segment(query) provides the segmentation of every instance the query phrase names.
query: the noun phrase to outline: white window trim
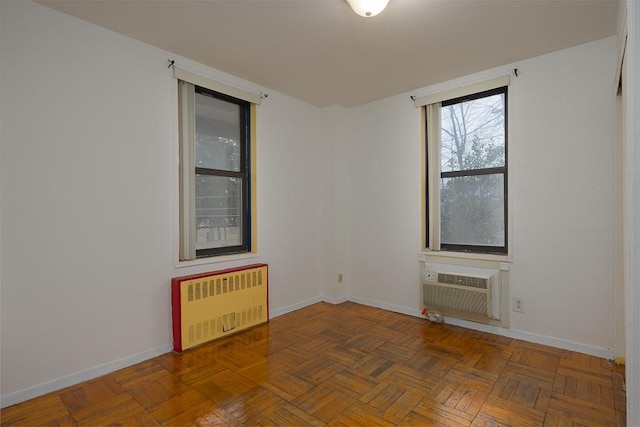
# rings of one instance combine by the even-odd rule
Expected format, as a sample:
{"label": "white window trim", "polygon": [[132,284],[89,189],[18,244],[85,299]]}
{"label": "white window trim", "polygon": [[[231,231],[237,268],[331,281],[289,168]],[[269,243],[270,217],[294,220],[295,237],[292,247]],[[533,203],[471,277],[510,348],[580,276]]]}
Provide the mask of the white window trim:
{"label": "white window trim", "polygon": [[508,263],[513,263],[511,255],[480,253],[462,252],[440,251],[434,251],[427,248],[418,252],[419,261],[422,261],[424,256],[429,257],[453,259],[466,260],[473,260],[492,261]]}
{"label": "white window trim", "polygon": [[229,85],[220,81],[195,73],[174,64],[173,66],[174,72],[174,78],[208,89],[259,105],[261,102],[263,95],[239,88],[239,87]]}
{"label": "white window trim", "polygon": [[[435,203],[431,200],[440,200],[440,169],[441,145],[439,139],[439,126],[435,127],[431,125],[431,131],[427,136],[430,140],[436,135],[438,143],[427,143],[427,153],[429,175],[427,181],[429,198],[428,209],[429,224],[425,224],[429,229],[429,240],[426,247],[434,251],[440,251],[440,231],[441,227],[440,220],[440,203]],[[434,104],[433,103],[426,106],[426,120],[430,123],[440,123],[440,111],[441,101]]]}
{"label": "white window trim", "polygon": [[194,260],[196,256],[196,228],[194,224],[195,200],[195,175],[192,168],[195,163],[195,99],[194,84],[178,80],[178,85],[180,105],[178,109],[179,123],[188,122],[187,126],[180,126],[179,130],[180,134],[179,154],[180,158],[179,165],[180,182],[179,203],[180,214],[179,216],[180,226],[179,260]]}
{"label": "white window trim", "polygon": [[510,82],[510,75],[504,75],[495,78],[467,85],[457,87],[433,94],[414,98],[414,105],[416,108],[426,106],[430,104],[436,104],[446,100],[457,98],[468,95],[494,89],[505,86],[509,86]]}
{"label": "white window trim", "polygon": [[234,262],[260,258],[260,254],[256,252],[247,252],[247,253],[227,255],[213,256],[215,257],[200,258],[192,260],[186,260],[182,261],[178,260],[174,265],[175,268],[185,268],[198,266],[205,265],[210,265],[214,264]]}

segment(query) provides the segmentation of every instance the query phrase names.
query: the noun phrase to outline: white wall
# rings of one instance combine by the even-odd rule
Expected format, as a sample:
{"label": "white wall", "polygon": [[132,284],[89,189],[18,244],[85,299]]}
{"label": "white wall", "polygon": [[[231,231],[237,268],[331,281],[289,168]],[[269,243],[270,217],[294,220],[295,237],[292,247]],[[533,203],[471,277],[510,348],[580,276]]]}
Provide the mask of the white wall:
{"label": "white wall", "polygon": [[[1,107],[2,259],[1,278],[2,404],[6,405],[151,356],[171,349],[169,285],[171,277],[254,262],[270,263],[270,310],[277,314],[320,296],[320,193],[322,166],[314,161],[321,153],[319,109],[266,89],[270,96],[258,109],[258,232],[259,258],[176,269],[177,189],[176,88],[166,60],[173,55],[30,2],[1,2]],[[203,67],[203,71],[221,79],[231,77]],[[250,86],[248,82],[229,82]]]}
{"label": "white wall", "polygon": [[623,85],[623,93],[625,100],[623,107],[626,113],[623,117],[626,137],[625,155],[629,172],[626,177],[625,196],[626,200],[625,209],[625,255],[626,337],[626,380],[627,402],[627,425],[640,425],[640,263],[637,258],[640,253],[640,85],[637,81],[638,72],[640,72],[640,10],[636,1],[628,0],[626,4],[628,37],[624,68],[625,79]]}
{"label": "white wall", "polygon": [[[614,272],[613,307],[625,307],[624,262],[624,215],[623,211],[624,201],[624,185],[626,170],[624,145],[625,147],[625,136],[623,130],[624,123],[623,116],[624,112],[623,103],[624,95],[620,92],[616,97],[616,144],[614,154],[614,169],[615,173],[614,198],[615,219],[614,224]],[[613,351],[615,360],[619,362],[625,358],[625,311],[620,309],[614,310],[613,317],[614,328]]]}
{"label": "white wall", "polygon": [[270,94],[258,111],[258,207],[259,211],[258,230],[259,251],[262,255],[261,261],[269,264],[270,290],[269,294],[271,314],[279,314],[320,300],[321,250],[320,241],[321,207],[323,202],[321,196],[321,176],[324,165],[316,160],[324,155],[320,135],[322,122],[317,121],[319,109],[276,93]]}
{"label": "white wall", "polygon": [[[317,160],[322,164],[322,195],[323,205],[321,209],[322,215],[322,285],[321,294],[325,300],[334,303],[346,301],[348,295],[349,271],[350,260],[348,256],[348,233],[350,217],[349,212],[350,203],[348,193],[348,158],[344,155],[349,144],[345,134],[345,109],[337,105],[322,109],[322,119],[325,124],[323,138],[324,156]],[[342,274],[342,283],[338,281],[338,276]]]}
{"label": "white wall", "polygon": [[372,304],[402,311],[402,307],[420,308],[419,272],[417,259],[420,237],[419,225],[420,203],[420,167],[419,163],[420,125],[420,111],[414,107],[408,93],[350,109],[348,113],[350,148],[349,154],[351,219],[350,238],[351,278],[349,283],[351,298],[362,303]]}
{"label": "white wall", "polygon": [[514,260],[511,277],[512,294],[526,299],[527,314],[512,313],[512,328],[608,349],[612,349],[613,237],[614,210],[613,205],[614,183],[615,111],[613,86],[616,56],[615,37],[606,39],[518,64],[523,72],[514,87],[513,187],[514,199]]}
{"label": "white wall", "polygon": [[[511,313],[511,328],[524,336],[555,344],[563,343],[593,354],[610,355],[612,346],[613,208],[615,111],[613,85],[616,50],[615,37],[598,41],[525,61],[411,93],[419,95],[511,72],[518,67],[520,77],[513,77],[510,89],[510,189],[513,221],[510,276],[511,294],[525,299],[526,313]],[[351,181],[352,209],[351,245],[352,269],[351,294],[354,299],[407,312],[416,312],[420,308],[417,253],[419,248],[419,174],[420,114],[411,104],[408,93],[351,109],[348,113],[351,126]]]}
{"label": "white wall", "polygon": [[614,153],[614,169],[615,173],[614,190],[614,207],[615,211],[614,232],[614,281],[613,304],[614,308],[613,319],[614,325],[613,352],[616,363],[621,363],[625,358],[626,346],[625,309],[618,309],[625,306],[625,218],[624,210],[625,206],[625,194],[627,169],[625,149],[626,139],[624,114],[626,114],[625,101],[625,91],[621,90],[624,69],[623,64],[624,52],[626,47],[627,29],[626,21],[627,17],[625,2],[621,2],[618,12],[618,18],[616,35],[617,41],[617,51],[616,70],[613,83],[616,88],[616,98],[615,102],[616,114],[616,141]]}

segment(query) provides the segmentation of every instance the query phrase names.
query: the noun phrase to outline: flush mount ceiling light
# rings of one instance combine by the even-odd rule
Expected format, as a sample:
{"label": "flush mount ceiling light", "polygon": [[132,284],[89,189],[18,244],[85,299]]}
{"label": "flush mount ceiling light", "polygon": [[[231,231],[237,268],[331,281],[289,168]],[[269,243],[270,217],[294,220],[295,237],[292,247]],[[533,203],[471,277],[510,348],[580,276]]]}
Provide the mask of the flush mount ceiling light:
{"label": "flush mount ceiling light", "polygon": [[346,0],[357,14],[364,17],[370,17],[375,16],[382,12],[388,4],[389,0]]}

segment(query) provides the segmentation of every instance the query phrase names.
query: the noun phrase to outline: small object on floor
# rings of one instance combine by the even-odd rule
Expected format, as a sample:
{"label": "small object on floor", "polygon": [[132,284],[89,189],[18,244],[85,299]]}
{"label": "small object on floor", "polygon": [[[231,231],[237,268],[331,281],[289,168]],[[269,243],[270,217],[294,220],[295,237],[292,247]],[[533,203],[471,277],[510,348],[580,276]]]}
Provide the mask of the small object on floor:
{"label": "small object on floor", "polygon": [[427,320],[428,320],[434,323],[443,323],[444,319],[441,313],[435,310],[429,310],[428,308],[424,307],[421,312],[421,314],[427,318]]}

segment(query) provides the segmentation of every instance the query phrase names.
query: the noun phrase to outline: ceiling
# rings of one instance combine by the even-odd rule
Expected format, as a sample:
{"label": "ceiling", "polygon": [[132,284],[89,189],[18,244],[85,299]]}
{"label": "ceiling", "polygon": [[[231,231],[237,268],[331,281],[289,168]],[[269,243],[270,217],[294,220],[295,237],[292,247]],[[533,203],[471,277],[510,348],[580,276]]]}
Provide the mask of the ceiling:
{"label": "ceiling", "polygon": [[160,0],[127,1],[115,0],[41,0],[44,5],[245,79],[257,84],[320,107],[335,105],[349,107],[594,40],[615,34],[619,3],[615,0],[391,0],[386,10],[376,17],[364,18],[355,14],[345,0]]}

